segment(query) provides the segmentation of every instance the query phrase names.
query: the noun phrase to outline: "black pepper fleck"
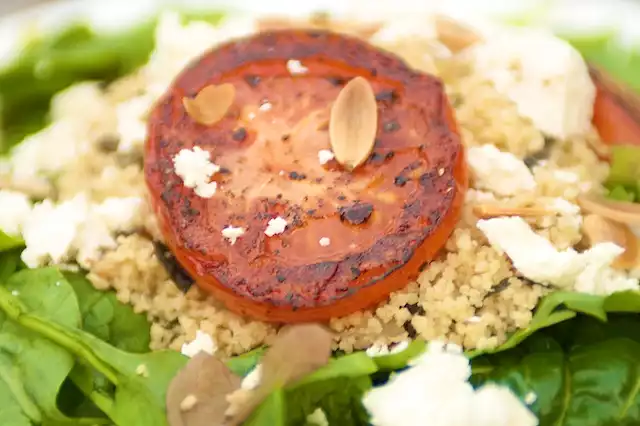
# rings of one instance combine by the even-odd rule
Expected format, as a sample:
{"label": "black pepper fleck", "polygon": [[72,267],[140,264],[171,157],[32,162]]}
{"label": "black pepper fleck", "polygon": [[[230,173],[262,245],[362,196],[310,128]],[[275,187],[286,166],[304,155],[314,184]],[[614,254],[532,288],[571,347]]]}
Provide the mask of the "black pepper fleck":
{"label": "black pepper fleck", "polygon": [[222,174],[227,175],[231,173],[230,169],[229,169],[225,167],[220,167],[218,173]]}
{"label": "black pepper fleck", "polygon": [[304,174],[299,173],[295,171],[293,171],[289,173],[289,178],[293,180],[302,180],[306,179],[306,175]]}
{"label": "black pepper fleck", "polygon": [[255,87],[259,84],[261,80],[259,76],[252,75],[248,75],[244,77],[244,79],[250,87]]}
{"label": "black pepper fleck", "polygon": [[392,102],[396,99],[396,95],[394,90],[385,90],[381,91],[375,95],[375,99],[378,101],[388,101]]}
{"label": "black pepper fleck", "polygon": [[361,272],[359,268],[355,266],[351,266],[350,269],[350,270],[352,274],[352,279],[358,278],[361,274]]}
{"label": "black pepper fleck", "polygon": [[288,134],[283,134],[281,137],[281,141],[285,142],[289,140],[290,139],[290,135]]}
{"label": "black pepper fleck", "polygon": [[160,243],[154,242],[155,255],[175,284],[178,289],[185,293],[190,289],[194,282],[193,278],[180,266],[175,257],[167,247]]}
{"label": "black pepper fleck", "polygon": [[286,277],[285,276],[280,274],[276,274],[276,279],[281,283],[285,281],[286,279]]}
{"label": "black pepper fleck", "polygon": [[340,201],[344,201],[346,200],[346,196],[342,195],[340,195],[336,198]]}
{"label": "black pepper fleck", "polygon": [[404,177],[406,176],[399,175],[394,178],[394,185],[401,187],[406,185],[405,184],[408,182],[408,178]]}
{"label": "black pepper fleck", "polygon": [[245,128],[241,127],[237,129],[232,133],[232,139],[238,142],[244,142],[247,136],[247,131]]}
{"label": "black pepper fleck", "polygon": [[327,79],[331,84],[335,86],[339,86],[344,85],[346,81],[344,78],[336,77],[327,77]]}

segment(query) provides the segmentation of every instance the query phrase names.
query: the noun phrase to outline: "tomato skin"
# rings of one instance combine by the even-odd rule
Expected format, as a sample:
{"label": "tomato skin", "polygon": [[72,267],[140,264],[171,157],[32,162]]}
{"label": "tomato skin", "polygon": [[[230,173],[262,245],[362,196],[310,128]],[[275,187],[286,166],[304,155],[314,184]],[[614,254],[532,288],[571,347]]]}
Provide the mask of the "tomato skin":
{"label": "tomato skin", "polygon": [[[168,246],[182,266],[196,279],[196,283],[238,314],[269,322],[294,322],[323,321],[373,306],[417,276],[423,264],[432,260],[445,244],[459,219],[468,183],[466,164],[453,113],[440,82],[435,78],[410,70],[398,59],[355,39],[324,32],[294,31],[266,33],[225,45],[209,53],[186,69],[151,114],[145,156],[145,175],[151,198]],[[322,103],[339,89],[327,87],[326,79],[347,81],[357,75],[368,78],[377,91],[397,90],[398,100],[388,96],[379,105],[378,150],[397,153],[378,163],[368,162],[350,174],[335,170],[326,176],[336,176],[340,183],[381,175],[383,179],[377,191],[394,195],[393,201],[380,202],[375,192],[361,194],[361,201],[375,203],[375,212],[383,218],[358,228],[346,226],[334,211],[324,210],[318,215],[310,215],[283,234],[266,239],[263,234],[265,219],[307,209],[267,200],[239,200],[221,194],[209,199],[199,199],[181,185],[171,166],[171,159],[178,149],[202,146],[224,161],[225,155],[254,147],[259,132],[247,131],[248,137],[239,144],[230,137],[242,113],[234,112],[210,129],[197,125],[183,112],[181,96],[192,95],[206,85],[233,82],[242,105],[263,99],[271,77],[288,78],[283,62],[292,57],[302,60],[310,72],[281,87],[284,94],[312,93],[306,104]],[[242,217],[249,232],[233,246],[220,237],[220,231],[233,218]],[[337,253],[333,258],[319,259],[318,236],[309,232],[313,229],[333,233],[330,238]],[[418,184],[418,174],[403,185],[394,185],[394,176],[404,170],[419,172],[428,179]],[[312,244],[304,251],[289,248],[312,234]],[[385,132],[382,127],[391,117],[401,126]],[[249,72],[252,77],[249,89],[241,72]],[[193,207],[200,213],[196,216],[187,214]],[[310,78],[306,91],[298,90]],[[322,92],[313,94],[314,83]],[[245,203],[249,211],[239,211]],[[226,189],[228,181],[219,184]]]}
{"label": "tomato skin", "polygon": [[623,88],[611,81],[600,72],[592,70],[591,74],[597,90],[596,99],[594,105],[593,123],[597,129],[603,142],[609,145],[640,145],[640,118],[639,99],[630,93],[628,89]]}

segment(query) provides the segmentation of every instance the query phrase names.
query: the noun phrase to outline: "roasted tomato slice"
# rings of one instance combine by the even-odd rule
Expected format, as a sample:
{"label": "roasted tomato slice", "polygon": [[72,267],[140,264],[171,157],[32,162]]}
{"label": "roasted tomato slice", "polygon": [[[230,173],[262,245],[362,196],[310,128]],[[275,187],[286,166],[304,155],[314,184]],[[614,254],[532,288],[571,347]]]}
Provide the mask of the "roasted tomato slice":
{"label": "roasted tomato slice", "polygon": [[[234,312],[262,320],[280,322],[318,321],[340,316],[371,306],[402,287],[442,248],[457,222],[467,183],[465,160],[451,109],[439,79],[409,69],[401,60],[355,38],[322,31],[285,30],[263,33],[221,46],[190,65],[178,78],[150,115],[145,158],[146,182],[168,246],[199,286],[211,292]],[[365,77],[375,91],[378,109],[378,127],[374,150],[365,163],[349,173],[334,162],[319,164],[318,151],[331,148],[327,127],[331,106],[344,84],[356,76]],[[220,188],[212,198],[200,198],[177,177],[172,161],[181,149],[197,147],[210,152],[212,161],[221,166],[223,171],[213,176]],[[235,87],[235,99],[224,119],[210,126],[199,125],[185,111],[182,98],[195,96],[205,86],[229,83]],[[283,234],[265,236],[268,220],[281,216],[289,223]],[[247,229],[233,246],[220,233],[228,225]],[[292,75],[286,64],[295,57],[307,71]],[[318,243],[325,237],[330,245]]]}
{"label": "roasted tomato slice", "polygon": [[623,87],[601,72],[591,67],[591,75],[597,89],[596,102],[595,100],[593,122],[604,142],[611,145],[640,145],[640,98],[633,94],[631,90]]}

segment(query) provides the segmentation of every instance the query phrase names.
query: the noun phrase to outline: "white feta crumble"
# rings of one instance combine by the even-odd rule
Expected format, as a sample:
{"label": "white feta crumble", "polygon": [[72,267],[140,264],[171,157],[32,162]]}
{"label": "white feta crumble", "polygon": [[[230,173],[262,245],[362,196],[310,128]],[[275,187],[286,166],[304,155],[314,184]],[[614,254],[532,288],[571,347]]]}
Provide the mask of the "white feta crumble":
{"label": "white feta crumble", "polygon": [[212,356],[217,350],[217,346],[214,341],[210,335],[197,329],[195,338],[193,341],[183,344],[181,349],[181,353],[186,356],[191,358],[201,352],[204,352]]}
{"label": "white feta crumble", "polygon": [[265,235],[271,237],[277,234],[280,234],[284,232],[288,224],[286,220],[279,216],[269,220],[266,230],[264,231]]}
{"label": "white feta crumble", "polygon": [[612,243],[599,243],[583,253],[579,253],[571,248],[559,252],[547,239],[536,234],[525,220],[519,217],[503,217],[479,221],[477,227],[484,233],[492,247],[510,258],[515,269],[524,276],[536,282],[565,289],[600,295],[631,289],[638,289],[639,285],[638,281],[612,269],[611,265],[616,257],[623,253],[624,249]]}
{"label": "white feta crumble", "polygon": [[[509,389],[490,384],[475,390],[468,381],[471,375],[470,363],[459,347],[438,342],[431,342],[425,353],[411,363],[410,368],[392,376],[384,386],[374,388],[363,397],[363,404],[371,415],[371,425],[378,426],[419,425],[440,426],[463,425],[486,426],[534,426],[538,424],[536,417],[513,394]],[[491,413],[497,410],[498,415]]]}
{"label": "white feta crumble", "polygon": [[334,153],[330,150],[325,149],[318,151],[318,158],[320,165],[324,165],[335,158],[335,157]]}
{"label": "white feta crumble", "polygon": [[262,367],[259,363],[255,368],[250,371],[243,379],[241,383],[241,389],[252,390],[256,388],[260,383],[262,376]]}
{"label": "white feta crumble", "polygon": [[223,237],[229,241],[231,245],[235,244],[238,238],[245,234],[246,230],[242,227],[238,227],[228,226],[221,231]]}
{"label": "white feta crumble", "polygon": [[146,116],[153,103],[153,98],[147,95],[143,95],[123,102],[116,106],[117,132],[119,136],[118,151],[123,152],[128,152],[135,148],[142,146],[146,137]]}
{"label": "white feta crumble", "polygon": [[93,261],[99,258],[102,250],[116,247],[115,233],[131,231],[141,224],[141,210],[143,202],[139,197],[109,198],[99,204],[90,204],[85,195],[81,194],[72,199],[56,205],[49,199],[35,205],[31,211],[25,218],[23,226],[23,236],[26,247],[22,254],[22,260],[30,267],[42,266],[50,262],[56,264],[74,257],[82,267],[87,267]]}
{"label": "white feta crumble", "polygon": [[325,247],[329,246],[331,242],[331,240],[327,237],[321,237],[319,241],[320,246]]}
{"label": "white feta crumble", "polygon": [[475,183],[477,187],[489,190],[499,195],[506,196],[515,195],[524,191],[533,191],[536,187],[536,181],[524,162],[510,153],[501,151],[493,145],[488,144],[478,147],[473,147],[468,150],[467,160],[470,167],[475,178]]}
{"label": "white feta crumble", "polygon": [[318,407],[310,414],[306,417],[306,421],[308,425],[313,426],[329,426],[328,420],[325,413],[322,409]]}
{"label": "white feta crumble", "polygon": [[25,219],[31,211],[32,205],[28,197],[24,194],[19,192],[8,190],[0,190],[0,230],[9,235],[14,236],[19,236],[22,231],[22,226]]}
{"label": "white feta crumble", "polygon": [[581,211],[579,206],[566,200],[565,198],[556,197],[548,200],[544,203],[548,208],[559,214],[568,216],[572,216],[579,215]]}
{"label": "white feta crumble", "polygon": [[299,60],[293,59],[289,59],[286,64],[287,69],[291,75],[299,75],[304,74],[308,72],[308,68],[302,65],[302,64]]}
{"label": "white feta crumble", "polygon": [[556,37],[550,31],[537,28],[509,28],[473,48],[472,52],[475,69],[493,83],[497,91],[511,99],[516,105],[521,115],[530,119],[538,129],[547,134],[562,139],[577,135],[583,135],[590,130],[596,91],[589,74],[588,68],[580,53],[567,42]]}
{"label": "white feta crumble", "polygon": [[220,170],[220,167],[210,161],[210,153],[196,146],[192,150],[186,149],[182,149],[173,159],[176,174],[183,180],[185,187],[194,188],[194,192],[199,196],[203,198],[209,198],[213,196],[217,189],[217,182],[209,182],[211,177]]}
{"label": "white feta crumble", "polygon": [[85,197],[81,195],[56,206],[51,200],[47,199],[40,203],[36,204],[31,212],[26,218],[23,224],[23,237],[26,247],[20,256],[26,265],[33,269],[49,262],[58,263],[67,258],[73,246],[79,226],[86,221],[88,214],[88,205]]}

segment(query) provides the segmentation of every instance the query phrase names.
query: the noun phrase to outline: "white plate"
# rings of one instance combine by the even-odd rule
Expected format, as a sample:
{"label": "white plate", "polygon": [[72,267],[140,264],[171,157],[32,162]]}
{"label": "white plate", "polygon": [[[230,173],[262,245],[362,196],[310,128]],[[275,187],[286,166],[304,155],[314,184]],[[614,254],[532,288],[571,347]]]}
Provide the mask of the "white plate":
{"label": "white plate", "polygon": [[161,8],[175,6],[204,9],[227,9],[242,13],[268,13],[301,15],[320,10],[353,16],[373,17],[406,16],[415,15],[416,11],[437,9],[462,18],[466,17],[501,18],[526,15],[532,23],[566,31],[590,33],[601,30],[615,30],[623,44],[640,49],[640,2],[633,0],[292,0],[182,0],[60,0],[13,14],[0,19],[0,65],[10,60],[19,50],[20,43],[25,33],[34,29],[47,31],[64,26],[75,20],[86,20],[99,30],[108,30],[129,25],[150,16]]}

